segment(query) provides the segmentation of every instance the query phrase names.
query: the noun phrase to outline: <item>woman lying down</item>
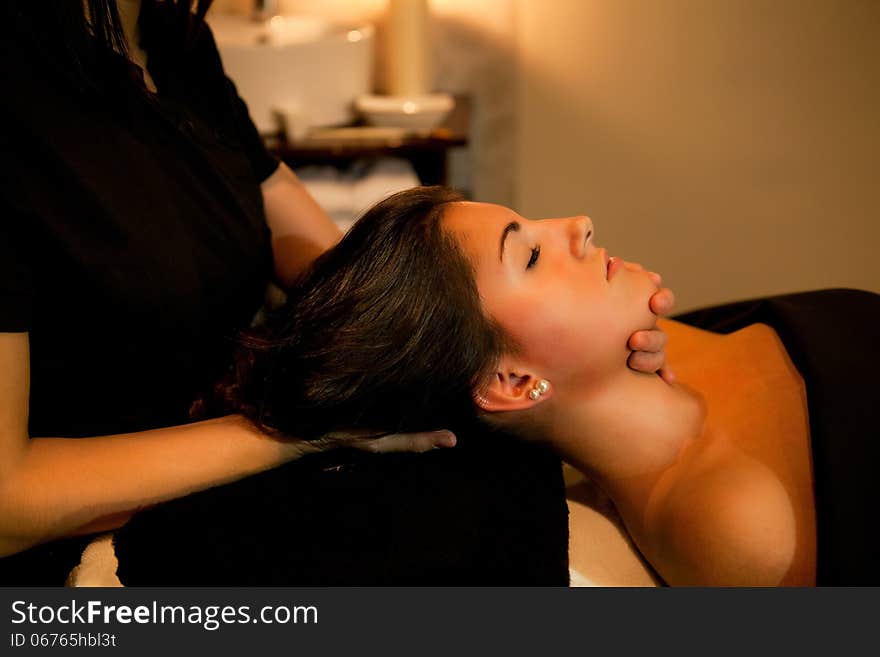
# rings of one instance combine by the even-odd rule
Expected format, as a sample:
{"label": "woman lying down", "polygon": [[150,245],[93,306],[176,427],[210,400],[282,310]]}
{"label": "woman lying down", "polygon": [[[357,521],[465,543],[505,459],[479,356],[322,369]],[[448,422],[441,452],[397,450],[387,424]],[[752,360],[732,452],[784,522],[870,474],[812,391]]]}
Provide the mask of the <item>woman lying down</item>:
{"label": "woman lying down", "polygon": [[[675,383],[627,368],[627,337],[655,322],[647,301],[657,288],[647,272],[630,269],[597,245],[594,223],[586,216],[532,222],[501,206],[467,202],[443,188],[419,188],[395,195],[371,209],[336,248],[321,258],[281,311],[245,340],[233,377],[219,388],[222,411],[242,413],[260,426],[283,434],[318,437],[331,431],[363,427],[392,432],[449,427],[465,437],[474,421],[493,430],[450,450],[485,454],[460,467],[489,482],[505,467],[505,454],[530,449],[535,473],[559,466],[546,448],[583,472],[611,498],[633,541],[662,582],[671,585],[775,585],[878,584],[877,481],[867,471],[877,460],[878,396],[866,364],[876,362],[876,323],[880,318],[880,296],[853,290],[830,290],[759,299],[708,309],[663,322]],[[359,481],[364,465],[320,462],[315,479],[276,471],[165,506],[138,516],[115,537],[121,580],[128,584],[495,583],[565,583],[564,493],[558,478],[534,478],[527,467],[506,475],[506,513],[535,519],[518,525],[485,507],[477,488],[443,488],[436,479],[419,480],[420,459],[449,458],[446,449],[434,455],[361,457],[405,460]],[[521,576],[504,582],[496,565],[512,561]],[[452,561],[459,565],[450,578],[440,566]],[[465,534],[449,541],[455,527],[459,517]],[[249,500],[230,516],[234,500]],[[431,505],[443,497],[445,513]]]}

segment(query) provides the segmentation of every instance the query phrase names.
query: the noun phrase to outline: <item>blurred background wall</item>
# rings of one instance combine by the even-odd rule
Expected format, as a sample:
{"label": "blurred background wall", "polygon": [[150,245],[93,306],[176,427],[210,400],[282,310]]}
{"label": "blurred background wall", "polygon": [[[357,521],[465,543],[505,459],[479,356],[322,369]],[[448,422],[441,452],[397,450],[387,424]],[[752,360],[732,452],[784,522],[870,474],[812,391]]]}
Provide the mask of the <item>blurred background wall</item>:
{"label": "blurred background wall", "polygon": [[[436,90],[471,93],[475,99],[470,148],[453,159],[453,184],[469,190],[474,199],[509,204],[528,217],[545,217],[587,213],[595,220],[598,244],[661,273],[678,296],[678,311],[760,295],[841,286],[880,291],[880,198],[880,3],[875,0],[432,0]],[[338,18],[382,20],[385,0],[288,0],[280,5],[283,12],[311,12]],[[247,6],[240,0],[218,0],[214,11]]]}
{"label": "blurred background wall", "polygon": [[598,241],[616,253],[657,270],[677,293],[679,310],[740,298],[831,286],[848,286],[880,291],[880,2],[869,0],[523,0],[518,3],[519,76],[515,206],[527,216],[552,216],[584,212],[596,221]]}

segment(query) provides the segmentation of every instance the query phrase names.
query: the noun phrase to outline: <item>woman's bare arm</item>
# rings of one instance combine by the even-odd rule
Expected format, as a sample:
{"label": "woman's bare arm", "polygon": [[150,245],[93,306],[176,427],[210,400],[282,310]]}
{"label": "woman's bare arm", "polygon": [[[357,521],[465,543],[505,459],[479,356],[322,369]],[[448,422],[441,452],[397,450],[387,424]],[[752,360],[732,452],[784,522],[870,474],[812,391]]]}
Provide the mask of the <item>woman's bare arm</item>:
{"label": "woman's bare arm", "polygon": [[275,273],[280,284],[284,287],[290,286],[298,276],[315,258],[338,242],[342,235],[340,228],[336,225],[308,192],[294,172],[282,163],[261,185],[266,220],[272,234],[272,245]]}
{"label": "woman's bare arm", "polygon": [[314,442],[275,439],[262,433],[244,418],[235,415],[190,424],[127,434],[82,438],[28,437],[29,353],[27,333],[0,333],[0,557],[61,537],[109,530],[121,526],[139,509],[267,470],[307,454],[343,446],[375,453],[398,452],[421,452],[455,445],[455,437],[448,432],[440,431],[387,435],[376,439],[370,432],[336,432]]}
{"label": "woman's bare arm", "polygon": [[794,563],[797,539],[794,508],[784,486],[770,469],[751,458],[736,457],[683,482],[657,503],[662,509],[657,515],[653,547],[649,558],[668,584],[699,586],[778,586],[784,581]]}
{"label": "woman's bare arm", "polygon": [[231,416],[197,423],[129,434],[71,439],[28,436],[29,354],[27,333],[0,333],[0,555],[7,555],[56,538],[121,526],[138,509],[280,465],[301,455],[303,449],[296,441],[286,442],[266,436],[241,417]]}

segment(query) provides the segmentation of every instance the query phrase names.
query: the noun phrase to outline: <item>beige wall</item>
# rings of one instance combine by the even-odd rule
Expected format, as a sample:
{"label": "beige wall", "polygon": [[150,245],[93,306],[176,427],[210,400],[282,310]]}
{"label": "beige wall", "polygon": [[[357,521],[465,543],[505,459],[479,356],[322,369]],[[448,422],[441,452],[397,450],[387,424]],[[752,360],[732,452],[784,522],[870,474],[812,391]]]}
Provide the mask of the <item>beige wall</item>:
{"label": "beige wall", "polygon": [[856,287],[880,292],[880,173],[880,2],[862,0],[520,0],[517,5],[518,73],[515,206],[525,215],[534,217],[587,213],[596,221],[598,241],[616,253],[661,272],[679,297],[678,310],[753,296],[832,286]]}

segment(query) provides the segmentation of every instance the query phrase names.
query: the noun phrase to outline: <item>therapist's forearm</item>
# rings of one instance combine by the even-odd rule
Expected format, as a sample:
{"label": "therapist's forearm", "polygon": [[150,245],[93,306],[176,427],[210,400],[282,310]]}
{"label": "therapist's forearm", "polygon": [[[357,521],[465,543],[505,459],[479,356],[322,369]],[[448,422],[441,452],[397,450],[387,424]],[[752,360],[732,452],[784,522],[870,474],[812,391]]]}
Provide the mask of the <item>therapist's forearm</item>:
{"label": "therapist's forearm", "polygon": [[139,509],[248,476],[297,458],[303,451],[295,441],[283,441],[268,437],[238,415],[130,434],[84,438],[31,438],[12,463],[5,464],[0,482],[0,557],[57,538],[110,529],[122,524]]}
{"label": "therapist's forearm", "polygon": [[294,172],[282,163],[271,176],[261,184],[266,220],[272,234],[272,245],[275,273],[279,283],[285,287],[291,285],[297,278],[320,254],[337,243],[343,233],[309,193]]}

